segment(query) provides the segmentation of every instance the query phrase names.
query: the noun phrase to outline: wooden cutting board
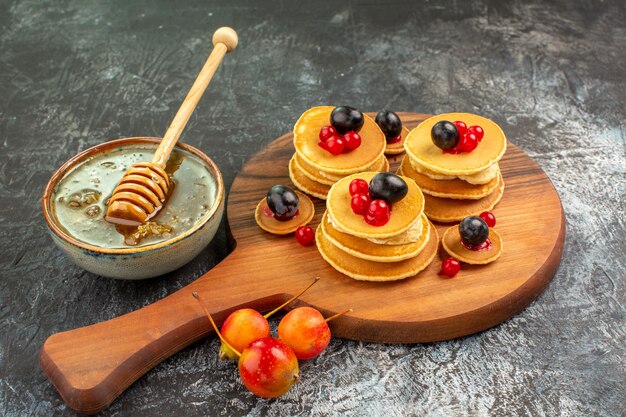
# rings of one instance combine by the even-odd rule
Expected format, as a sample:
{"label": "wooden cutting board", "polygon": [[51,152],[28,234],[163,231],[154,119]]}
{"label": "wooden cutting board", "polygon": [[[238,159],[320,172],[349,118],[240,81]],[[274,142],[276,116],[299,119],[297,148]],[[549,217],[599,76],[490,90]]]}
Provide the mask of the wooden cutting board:
{"label": "wooden cutting board", "polygon": [[[191,296],[192,291],[199,291],[207,301],[215,319],[220,323],[235,309],[246,306],[264,311],[280,304],[317,277],[322,279],[291,307],[310,304],[327,316],[353,307],[354,312],[333,321],[331,326],[334,336],[375,342],[398,343],[418,343],[445,340],[472,334],[496,325],[522,310],[541,293],[557,270],[563,249],[565,223],[560,199],[549,179],[536,163],[515,145],[510,144],[500,164],[506,185],[504,197],[494,210],[497,220],[497,230],[503,238],[504,252],[499,260],[489,265],[477,267],[465,266],[454,279],[445,279],[437,275],[445,254],[441,253],[427,269],[413,278],[386,283],[356,281],[337,272],[322,259],[315,247],[301,247],[292,236],[282,237],[266,234],[256,225],[253,214],[257,203],[264,197],[269,187],[277,183],[290,184],[287,165],[293,153],[292,137],[291,132],[277,139],[249,160],[237,176],[231,188],[227,204],[228,223],[236,244],[234,251],[223,261],[190,285],[151,305],[108,321],[50,336],[41,349],[41,366],[70,408],[83,413],[95,413],[105,408],[126,388],[155,365],[184,347],[210,333],[210,325],[201,308]],[[404,123],[411,129],[428,115],[400,113]],[[312,226],[318,225],[325,206],[323,201],[316,200],[316,213]],[[401,156],[390,158],[394,169],[399,163]],[[440,237],[447,226],[437,225]]]}

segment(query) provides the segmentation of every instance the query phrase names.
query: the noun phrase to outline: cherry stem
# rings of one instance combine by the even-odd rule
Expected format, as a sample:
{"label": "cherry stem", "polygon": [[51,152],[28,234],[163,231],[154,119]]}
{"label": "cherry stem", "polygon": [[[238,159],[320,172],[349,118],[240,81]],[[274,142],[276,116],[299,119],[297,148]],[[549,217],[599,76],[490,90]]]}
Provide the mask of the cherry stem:
{"label": "cherry stem", "polygon": [[200,303],[214,330],[217,334],[222,343],[226,345],[229,349],[230,348],[239,358],[242,354],[229,344],[221,334],[216,325],[202,298],[196,291],[192,292],[192,296]]}
{"label": "cherry stem", "polygon": [[352,312],[353,312],[353,308],[349,309],[340,313],[338,313],[325,319],[326,323],[327,322],[331,321],[347,313]]}
{"label": "cherry stem", "polygon": [[298,298],[303,294],[316,283],[319,281],[319,277],[315,277],[314,281],[296,295],[284,303],[268,313],[264,315],[264,318],[268,318],[278,311],[280,310],[290,303]]}

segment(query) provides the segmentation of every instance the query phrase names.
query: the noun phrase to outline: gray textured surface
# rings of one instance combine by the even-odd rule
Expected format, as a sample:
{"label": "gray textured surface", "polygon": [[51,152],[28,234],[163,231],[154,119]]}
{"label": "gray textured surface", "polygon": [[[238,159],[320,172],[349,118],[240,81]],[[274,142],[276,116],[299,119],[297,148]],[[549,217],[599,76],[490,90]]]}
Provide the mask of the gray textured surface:
{"label": "gray textured surface", "polygon": [[48,334],[112,318],[150,303],[191,282],[227,254],[224,230],[203,254],[182,269],[159,279],[142,282],[114,281],[93,276],[72,265],[48,237],[39,204],[43,186],[53,171],[76,152],[106,140],[125,136],[162,135],[209,50],[209,35],[214,28],[227,23],[239,29],[240,49],[228,57],[187,128],[183,139],[215,157],[229,185],[246,158],[290,128],[302,110],[317,104],[348,103],[365,110],[392,109],[429,113],[467,111],[482,114],[500,123],[510,139],[537,160],[551,177],[563,200],[569,231],[562,266],[547,291],[520,315],[491,330],[464,339],[426,345],[394,346],[335,340],[320,358],[302,364],[302,383],[277,401],[255,399],[238,381],[234,366],[218,362],[215,338],[195,344],[163,362],[124,393],[103,415],[413,415],[446,416],[452,415],[623,416],[626,395],[625,342],[625,200],[626,12],[623,1],[482,2],[364,3],[317,1],[314,9],[286,1],[232,1],[225,5],[203,2],[62,0],[1,1],[0,6],[0,329],[0,416],[71,415],[38,366],[38,351]]}

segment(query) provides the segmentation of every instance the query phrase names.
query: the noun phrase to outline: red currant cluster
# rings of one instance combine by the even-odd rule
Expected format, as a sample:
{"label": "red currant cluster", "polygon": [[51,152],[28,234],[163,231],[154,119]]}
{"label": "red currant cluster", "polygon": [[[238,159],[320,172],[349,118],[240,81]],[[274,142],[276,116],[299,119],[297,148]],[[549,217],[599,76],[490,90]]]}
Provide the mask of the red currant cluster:
{"label": "red currant cluster", "polygon": [[356,149],[361,145],[361,136],[355,131],[350,131],[342,135],[340,135],[334,127],[330,125],[322,127],[319,134],[320,143],[319,141],[317,145],[334,155],[338,155],[342,153],[346,153]]}
{"label": "red currant cluster", "polygon": [[[460,262],[452,257],[449,257],[443,261],[439,274],[451,278],[455,276],[459,272],[461,268]],[[488,211],[484,211],[479,216],[486,224],[490,228],[496,226],[496,219],[494,214]]]}
{"label": "red currant cluster", "polygon": [[194,291],[193,296],[201,303],[204,311],[221,341],[220,359],[238,359],[238,368],[241,379],[246,388],[259,397],[274,398],[284,394],[299,380],[299,371],[298,360],[310,359],[320,354],[329,344],[331,333],[327,322],[353,310],[348,310],[325,319],[319,311],[310,307],[302,307],[294,309],[284,316],[278,327],[278,338],[271,337],[269,323],[266,319],[296,299],[318,281],[317,279],[295,296],[279,307],[264,315],[253,309],[248,308],[240,309],[230,314],[219,331],[200,295]]}
{"label": "red currant cluster", "polygon": [[484,131],[481,126],[476,125],[468,127],[463,121],[455,121],[454,124],[456,126],[458,133],[458,142],[456,146],[449,150],[445,150],[444,153],[449,153],[456,154],[464,152],[472,152],[477,146],[484,136]]}
{"label": "red currant cluster", "polygon": [[353,212],[358,215],[363,215],[366,222],[371,225],[376,226],[382,226],[389,221],[391,214],[391,205],[383,199],[372,199],[369,189],[369,184],[364,179],[356,179],[351,181],[349,188],[349,192],[351,196],[351,207]]}

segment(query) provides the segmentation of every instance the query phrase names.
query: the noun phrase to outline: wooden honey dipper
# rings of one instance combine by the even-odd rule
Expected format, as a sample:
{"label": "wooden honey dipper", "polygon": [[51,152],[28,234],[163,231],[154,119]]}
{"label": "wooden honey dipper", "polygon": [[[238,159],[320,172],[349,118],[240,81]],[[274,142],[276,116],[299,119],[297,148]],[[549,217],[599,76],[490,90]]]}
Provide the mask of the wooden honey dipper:
{"label": "wooden honey dipper", "polygon": [[208,58],[170,125],[150,162],[139,162],[130,167],[121,179],[110,198],[105,216],[105,220],[111,223],[129,226],[138,226],[153,217],[162,208],[170,188],[170,178],[164,170],[171,152],[225,54],[235,49],[238,43],[237,33],[230,27],[221,27],[215,31],[212,39],[214,48]]}

